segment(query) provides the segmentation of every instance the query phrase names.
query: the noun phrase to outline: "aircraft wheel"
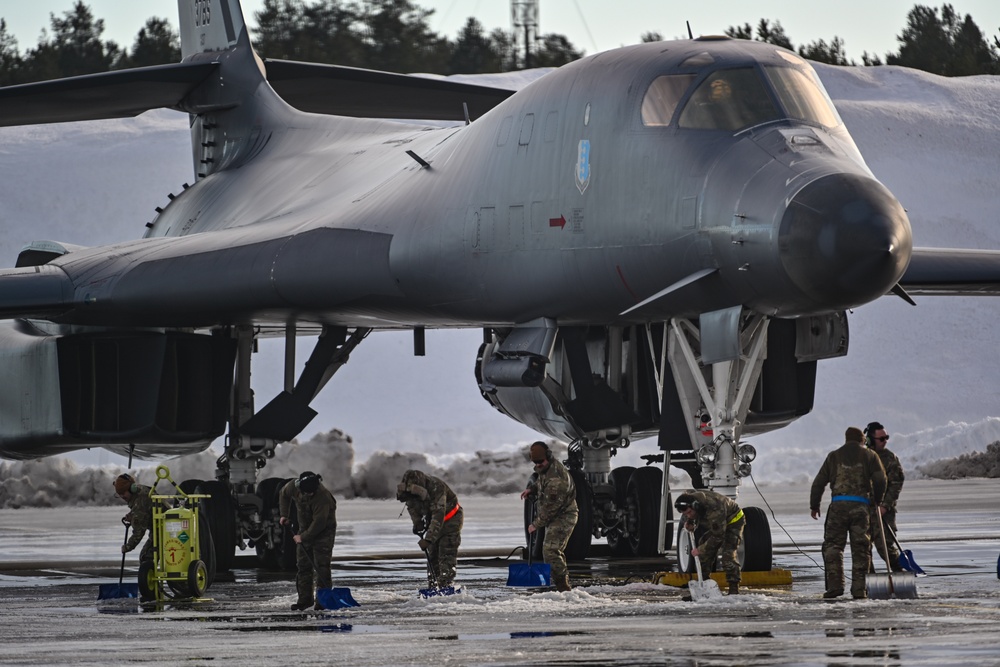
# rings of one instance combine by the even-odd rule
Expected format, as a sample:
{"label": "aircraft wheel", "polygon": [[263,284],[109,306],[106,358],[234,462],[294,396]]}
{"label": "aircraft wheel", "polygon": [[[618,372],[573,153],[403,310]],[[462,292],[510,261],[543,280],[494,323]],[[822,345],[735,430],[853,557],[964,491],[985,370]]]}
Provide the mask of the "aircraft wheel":
{"label": "aircraft wheel", "polygon": [[153,563],[149,561],[141,561],[138,573],[138,587],[142,601],[156,599],[156,591],[157,583]]}
{"label": "aircraft wheel", "polygon": [[198,488],[198,493],[211,495],[211,497],[200,502],[207,516],[215,548],[216,572],[228,572],[232,566],[235,557],[236,539],[236,513],[235,502],[230,492],[228,485],[217,480],[203,482]]}
{"label": "aircraft wheel", "polygon": [[619,526],[611,529],[607,535],[608,544],[614,556],[631,556],[633,551],[625,532],[628,524],[627,517],[627,487],[629,479],[636,469],[630,466],[622,466],[611,471],[609,480],[614,488],[614,502],[620,513],[621,519]]}
{"label": "aircraft wheel", "polygon": [[189,479],[183,481],[178,484],[178,488],[186,494],[195,494],[197,488],[205,482],[199,479]]}
{"label": "aircraft wheel", "polygon": [[[652,467],[643,467],[635,470],[628,483],[626,501],[630,545],[635,556],[641,557],[657,555],[660,519],[660,502],[662,487],[662,470]],[[672,527],[668,523],[666,537],[668,545],[672,540]],[[664,520],[669,521],[672,513],[668,502],[668,515]]]}
{"label": "aircraft wheel", "polygon": [[211,586],[214,581],[217,569],[215,544],[211,530],[211,526],[204,508],[199,506],[198,510],[199,528],[199,545],[200,551],[199,558],[205,564],[207,572],[207,578],[206,589]]}
{"label": "aircraft wheel", "polygon": [[580,561],[586,559],[592,541],[593,505],[593,494],[589,483],[582,472],[574,470],[570,471],[576,490],[576,500],[578,508],[578,520],[565,549],[565,554],[567,561]]}
{"label": "aircraft wheel", "polygon": [[208,586],[208,573],[207,568],[204,562],[200,560],[194,560],[189,566],[187,577],[187,583],[188,591],[191,597],[199,597],[203,596]]}
{"label": "aircraft wheel", "polygon": [[746,522],[740,550],[744,552],[741,557],[742,571],[771,571],[773,558],[772,540],[767,516],[763,509],[758,507],[748,507],[743,509]]}
{"label": "aircraft wheel", "polygon": [[[266,478],[259,483],[256,490],[256,495],[262,499],[262,515],[269,521],[274,515],[273,510],[280,508],[279,494],[287,480],[280,478]],[[269,570],[281,570],[280,561],[283,540],[273,547],[268,547],[267,542],[255,541],[255,548],[258,559],[262,568]],[[281,530],[282,537],[285,531]]]}

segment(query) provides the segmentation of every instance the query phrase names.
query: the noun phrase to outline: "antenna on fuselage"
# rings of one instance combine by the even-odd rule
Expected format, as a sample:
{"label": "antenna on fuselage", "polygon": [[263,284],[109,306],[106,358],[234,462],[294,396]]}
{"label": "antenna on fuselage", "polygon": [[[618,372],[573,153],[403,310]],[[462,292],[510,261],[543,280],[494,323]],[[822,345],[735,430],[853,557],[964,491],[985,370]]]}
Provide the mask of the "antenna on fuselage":
{"label": "antenna on fuselage", "polygon": [[687,28],[689,36],[689,39],[694,39],[693,35],[689,21],[686,21]]}

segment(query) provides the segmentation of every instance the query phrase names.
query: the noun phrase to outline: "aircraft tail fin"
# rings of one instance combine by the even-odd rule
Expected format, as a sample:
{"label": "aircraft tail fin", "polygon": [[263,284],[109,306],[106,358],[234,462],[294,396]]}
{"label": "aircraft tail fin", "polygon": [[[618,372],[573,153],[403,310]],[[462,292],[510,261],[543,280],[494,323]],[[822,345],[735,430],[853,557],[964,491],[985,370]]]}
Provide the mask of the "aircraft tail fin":
{"label": "aircraft tail fin", "polygon": [[182,61],[200,53],[226,51],[235,48],[242,33],[247,30],[239,0],[180,0],[178,4],[179,12],[179,26],[181,41]]}

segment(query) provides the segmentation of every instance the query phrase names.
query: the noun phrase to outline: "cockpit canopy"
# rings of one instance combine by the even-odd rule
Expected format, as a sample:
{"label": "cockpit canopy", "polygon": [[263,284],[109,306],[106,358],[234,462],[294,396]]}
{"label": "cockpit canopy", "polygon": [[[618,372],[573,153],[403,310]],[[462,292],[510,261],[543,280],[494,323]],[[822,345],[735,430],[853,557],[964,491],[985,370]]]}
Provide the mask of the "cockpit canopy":
{"label": "cockpit canopy", "polygon": [[706,74],[700,72],[663,75],[653,80],[645,93],[641,107],[642,123],[647,126],[669,126],[673,121],[681,129],[737,131],[767,122],[786,119],[800,120],[830,128],[842,125],[841,120],[814,71],[805,62],[795,58],[802,64],[749,66],[713,70]]}

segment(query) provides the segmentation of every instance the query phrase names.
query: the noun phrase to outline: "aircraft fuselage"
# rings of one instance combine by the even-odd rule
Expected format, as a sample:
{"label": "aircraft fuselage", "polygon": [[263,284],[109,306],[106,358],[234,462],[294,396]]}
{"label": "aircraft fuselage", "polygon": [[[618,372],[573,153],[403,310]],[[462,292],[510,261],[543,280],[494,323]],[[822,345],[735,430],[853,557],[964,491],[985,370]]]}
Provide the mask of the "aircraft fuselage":
{"label": "aircraft fuselage", "polygon": [[[653,80],[669,75],[686,84],[675,106],[682,121],[705,82],[722,70],[774,83],[776,70],[808,79],[812,69],[775,47],[750,41],[698,41],[644,45],[603,53],[548,73],[469,126],[434,128],[394,122],[302,114],[288,107],[263,83],[253,116],[234,109],[223,136],[211,136],[207,174],[170,203],[154,222],[146,239],[68,255],[55,261],[73,282],[73,306],[60,321],[107,325],[202,326],[264,320],[307,320],[351,326],[474,326],[511,324],[548,316],[564,324],[656,321],[739,305],[781,318],[832,312],[865,303],[887,292],[904,272],[912,243],[908,221],[897,201],[873,178],[832,106],[826,125],[785,111],[771,89],[758,90],[778,111],[744,127],[682,127],[683,123],[652,124],[641,114]],[[623,316],[623,312],[692,275],[699,278]],[[193,132],[212,133],[197,123]],[[425,169],[407,150],[430,165]]]}

